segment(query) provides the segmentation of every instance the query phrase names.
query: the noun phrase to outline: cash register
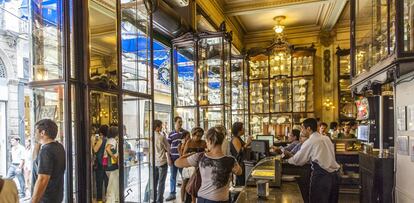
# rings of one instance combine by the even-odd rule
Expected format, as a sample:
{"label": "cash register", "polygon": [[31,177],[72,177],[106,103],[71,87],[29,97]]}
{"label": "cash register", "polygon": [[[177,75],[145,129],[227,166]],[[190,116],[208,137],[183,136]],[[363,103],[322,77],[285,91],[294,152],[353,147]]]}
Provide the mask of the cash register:
{"label": "cash register", "polygon": [[280,156],[270,156],[269,149],[269,140],[252,140],[251,146],[251,150],[253,154],[253,160],[244,161],[245,165],[246,185],[254,186],[258,181],[265,180],[269,182],[269,187],[280,187],[281,183],[282,169]]}

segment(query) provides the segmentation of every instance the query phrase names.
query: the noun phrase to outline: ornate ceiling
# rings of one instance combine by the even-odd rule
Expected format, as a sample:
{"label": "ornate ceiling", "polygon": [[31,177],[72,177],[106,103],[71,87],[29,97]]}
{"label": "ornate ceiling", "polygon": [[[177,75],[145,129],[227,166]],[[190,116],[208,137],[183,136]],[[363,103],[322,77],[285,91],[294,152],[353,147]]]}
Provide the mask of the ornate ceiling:
{"label": "ornate ceiling", "polygon": [[226,15],[230,17],[238,23],[243,31],[245,36],[254,35],[262,36],[266,33],[271,35],[274,24],[273,17],[281,15],[287,16],[283,22],[288,33],[297,32],[302,32],[306,30],[330,30],[334,27],[347,3],[347,0],[217,0]]}

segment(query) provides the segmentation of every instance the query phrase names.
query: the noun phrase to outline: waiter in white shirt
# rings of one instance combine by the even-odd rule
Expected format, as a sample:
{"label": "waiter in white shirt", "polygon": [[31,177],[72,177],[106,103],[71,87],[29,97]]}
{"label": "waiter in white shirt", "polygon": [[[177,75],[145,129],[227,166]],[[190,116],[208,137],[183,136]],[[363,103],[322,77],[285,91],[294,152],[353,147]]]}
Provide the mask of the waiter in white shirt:
{"label": "waiter in white shirt", "polygon": [[339,176],[338,172],[340,167],[338,163],[336,162],[335,157],[334,147],[329,137],[320,135],[317,131],[317,121],[312,118],[305,119],[302,124],[302,133],[310,138],[307,141],[303,143],[300,150],[292,157],[287,161],[291,164],[300,166],[310,162],[312,166],[312,170],[309,201],[312,203],[334,203],[338,202],[339,182]]}

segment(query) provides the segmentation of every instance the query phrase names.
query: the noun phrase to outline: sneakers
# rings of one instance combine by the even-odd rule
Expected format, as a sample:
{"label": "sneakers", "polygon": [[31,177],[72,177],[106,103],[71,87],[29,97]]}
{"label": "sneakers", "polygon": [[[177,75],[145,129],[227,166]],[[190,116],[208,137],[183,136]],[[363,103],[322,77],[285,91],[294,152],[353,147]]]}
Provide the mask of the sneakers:
{"label": "sneakers", "polygon": [[176,196],[172,194],[171,194],[164,200],[168,201],[171,201],[176,199]]}

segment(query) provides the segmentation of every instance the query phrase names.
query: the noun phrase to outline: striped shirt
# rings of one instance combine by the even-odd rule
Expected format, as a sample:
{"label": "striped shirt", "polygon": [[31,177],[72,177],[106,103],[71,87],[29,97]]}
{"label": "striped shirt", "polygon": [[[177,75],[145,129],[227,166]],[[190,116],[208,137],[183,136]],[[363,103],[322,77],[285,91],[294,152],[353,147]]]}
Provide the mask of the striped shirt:
{"label": "striped shirt", "polygon": [[180,129],[178,133],[176,130],[174,130],[168,135],[167,140],[170,145],[170,157],[173,162],[179,158],[178,146],[183,138],[182,137],[185,131],[184,129]]}

